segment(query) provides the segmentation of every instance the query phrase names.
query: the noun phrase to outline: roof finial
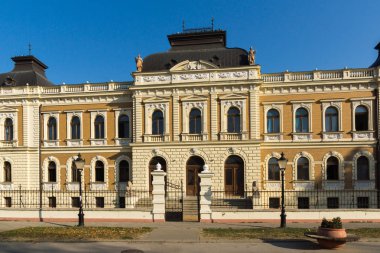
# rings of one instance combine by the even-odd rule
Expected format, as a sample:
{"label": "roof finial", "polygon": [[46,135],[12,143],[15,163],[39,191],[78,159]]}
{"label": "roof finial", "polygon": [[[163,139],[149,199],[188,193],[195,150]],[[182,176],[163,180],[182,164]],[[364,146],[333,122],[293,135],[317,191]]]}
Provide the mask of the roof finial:
{"label": "roof finial", "polygon": [[211,18],[211,23],[212,31],[214,31],[214,17]]}
{"label": "roof finial", "polygon": [[185,28],[185,20],[183,20],[182,23],[182,32],[184,32]]}
{"label": "roof finial", "polygon": [[32,47],[31,43],[29,41],[28,48],[28,55],[31,55]]}

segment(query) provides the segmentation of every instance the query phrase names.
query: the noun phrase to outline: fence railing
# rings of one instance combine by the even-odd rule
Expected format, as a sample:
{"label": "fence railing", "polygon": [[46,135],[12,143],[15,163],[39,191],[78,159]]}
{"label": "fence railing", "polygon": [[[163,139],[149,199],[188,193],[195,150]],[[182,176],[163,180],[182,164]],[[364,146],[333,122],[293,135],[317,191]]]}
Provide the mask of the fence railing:
{"label": "fence railing", "polygon": [[[19,188],[20,189],[6,190],[0,191],[0,201],[2,208],[71,208],[79,208],[79,190],[59,191],[54,189],[41,191],[37,189],[28,190]],[[83,207],[88,209],[97,208],[152,208],[152,194],[147,190],[140,190],[136,189],[130,190],[123,189],[117,190],[93,190],[85,189],[82,194]]]}
{"label": "fence railing", "polygon": [[[284,192],[285,198],[285,205],[287,209],[369,209],[380,209],[380,190],[311,190],[295,191],[291,190]],[[212,190],[212,208],[219,208],[252,209],[279,209],[281,201],[281,191],[245,191],[244,193],[240,193],[228,191]]]}

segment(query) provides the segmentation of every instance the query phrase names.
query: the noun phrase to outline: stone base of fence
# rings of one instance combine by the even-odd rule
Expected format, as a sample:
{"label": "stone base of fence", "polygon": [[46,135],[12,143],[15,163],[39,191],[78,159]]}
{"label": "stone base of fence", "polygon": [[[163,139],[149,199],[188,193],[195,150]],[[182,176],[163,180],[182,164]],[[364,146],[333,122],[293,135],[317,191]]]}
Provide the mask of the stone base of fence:
{"label": "stone base of fence", "polygon": [[[14,208],[10,209],[0,209],[0,220],[16,220],[39,221],[51,221],[74,222],[78,221],[78,210],[49,210],[29,209],[19,209]],[[103,222],[153,222],[153,216],[151,211],[139,210],[128,210],[104,209],[102,210],[84,210],[85,217],[85,221],[94,222],[98,221]]]}

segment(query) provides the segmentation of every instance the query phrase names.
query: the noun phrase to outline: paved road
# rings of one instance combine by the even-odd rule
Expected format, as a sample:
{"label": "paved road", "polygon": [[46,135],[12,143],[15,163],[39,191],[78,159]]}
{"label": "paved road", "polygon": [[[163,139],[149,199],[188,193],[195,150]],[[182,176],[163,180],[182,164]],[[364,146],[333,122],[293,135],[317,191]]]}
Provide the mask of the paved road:
{"label": "paved road", "polygon": [[[0,252],[9,253],[59,253],[63,252],[90,253],[119,253],[123,251],[127,253],[138,253],[136,252],[153,253],[205,253],[248,253],[252,252],[279,253],[285,253],[310,252],[316,250],[320,253],[331,253],[331,250],[320,250],[317,244],[311,241],[303,240],[305,241],[265,242],[265,243],[257,241],[251,243],[247,242],[207,243],[174,243],[176,242],[165,243],[151,242],[153,243],[130,242],[102,242],[80,243],[40,243],[0,242]],[[379,252],[380,242],[359,242],[346,245],[340,252],[349,253],[375,253]]]}

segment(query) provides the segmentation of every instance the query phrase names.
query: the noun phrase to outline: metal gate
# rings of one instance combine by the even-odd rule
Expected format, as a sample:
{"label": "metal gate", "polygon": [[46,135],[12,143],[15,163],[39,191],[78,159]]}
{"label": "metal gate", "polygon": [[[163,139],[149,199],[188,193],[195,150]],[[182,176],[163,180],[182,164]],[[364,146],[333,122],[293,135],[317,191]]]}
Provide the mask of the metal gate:
{"label": "metal gate", "polygon": [[183,198],[184,194],[183,189],[183,185],[182,181],[178,182],[174,182],[168,181],[166,182],[165,201],[165,220],[168,221],[183,221]]}

